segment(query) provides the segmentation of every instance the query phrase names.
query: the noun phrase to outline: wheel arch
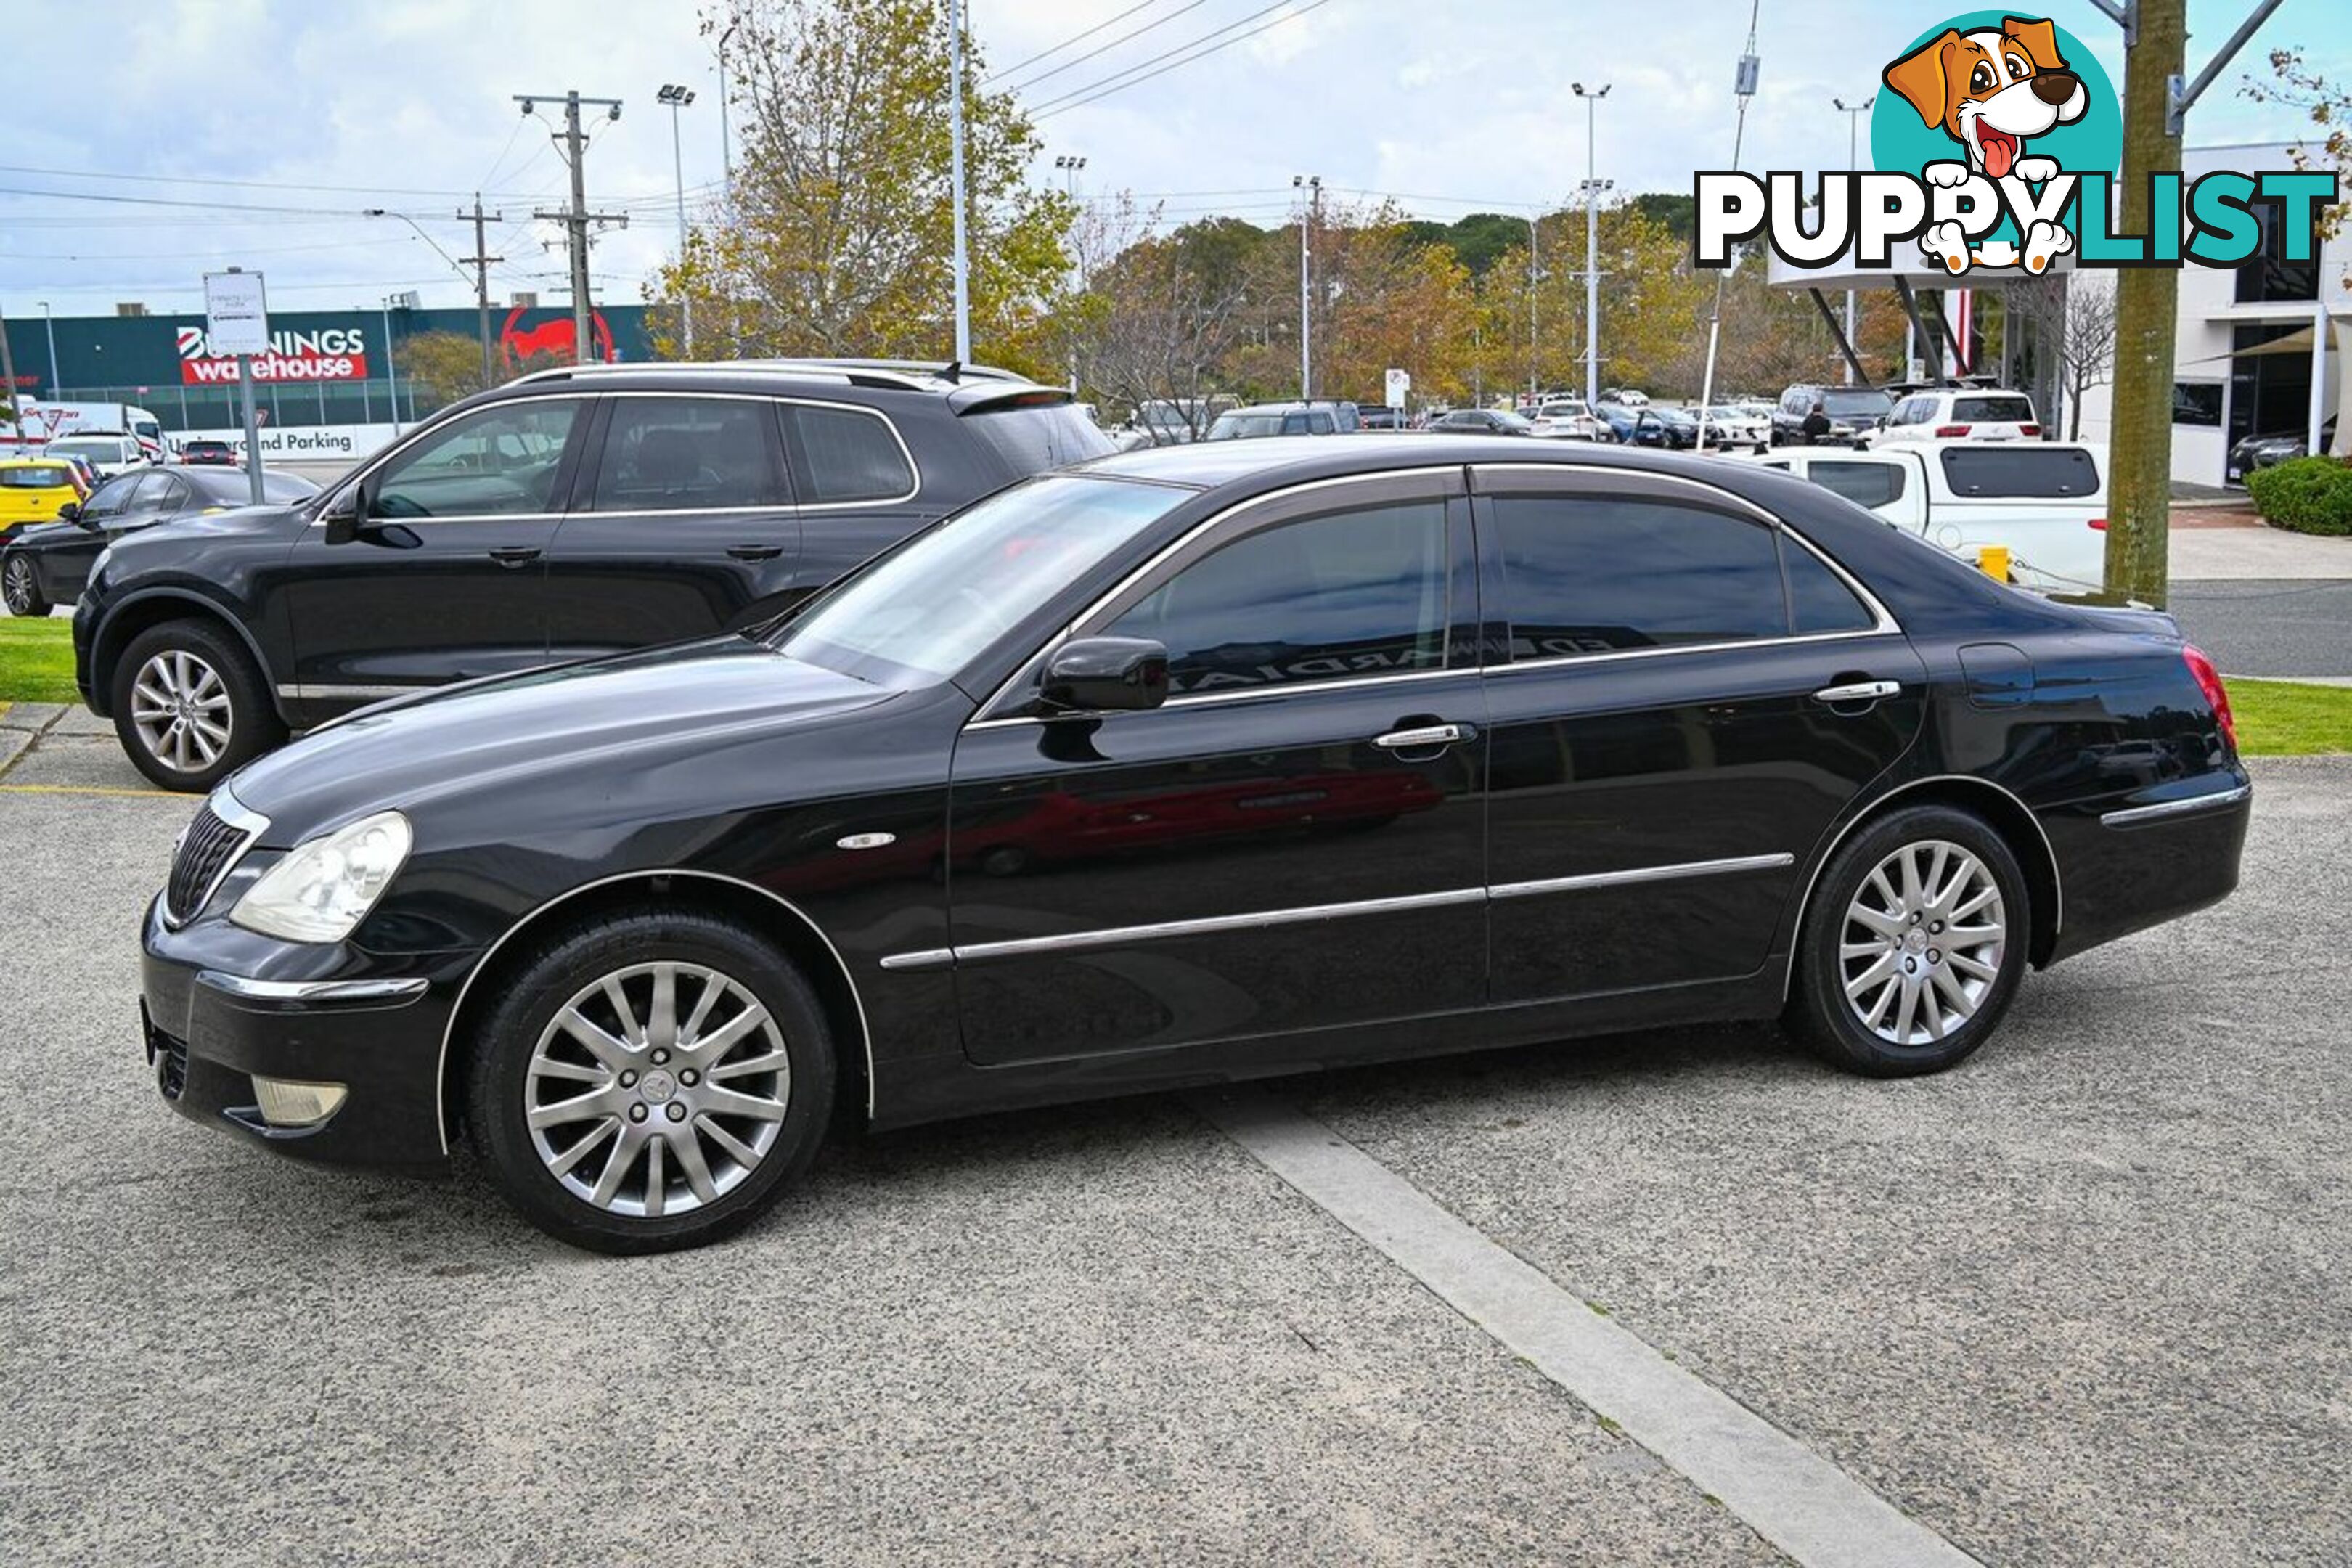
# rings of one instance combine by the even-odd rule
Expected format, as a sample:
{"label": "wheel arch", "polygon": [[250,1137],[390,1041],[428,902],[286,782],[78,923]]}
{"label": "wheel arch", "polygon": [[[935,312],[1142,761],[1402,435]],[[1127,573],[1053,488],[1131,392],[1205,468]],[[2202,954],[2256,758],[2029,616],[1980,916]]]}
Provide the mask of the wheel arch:
{"label": "wheel arch", "polygon": [[121,601],[107,613],[91,639],[90,707],[100,717],[110,717],[114,669],[127,646],[144,631],[173,620],[198,619],[230,629],[256,663],[271,707],[281,722],[287,721],[269,659],[250,629],[238,618],[215,602],[190,591],[169,588],[146,590]]}
{"label": "wheel arch", "polygon": [[643,909],[651,901],[666,907],[688,906],[733,916],[776,942],[815,988],[828,1026],[844,1046],[836,1064],[839,1097],[861,1104],[869,1121],[873,1111],[872,1037],[860,995],[836,945],[804,910],[779,894],[732,876],[681,868],[657,868],[623,873],[582,885],[549,899],[514,922],[488,948],[463,982],[446,1024],[436,1073],[436,1121],[445,1156],[454,1145],[460,1096],[451,1087],[470,1065],[471,1030],[487,1006],[485,981],[511,972],[528,945],[516,939],[578,923],[600,914]]}
{"label": "wheel arch", "polygon": [[2054,850],[2038,819],[2021,799],[2004,786],[1973,774],[1948,774],[1909,781],[1881,795],[1841,826],[1812,860],[1803,892],[1787,931],[1787,956],[1780,995],[1785,1003],[1790,993],[1800,940],[1827,866],[1850,837],[1894,810],[1913,805],[1944,804],[1982,816],[2004,839],[2026,879],[2031,925],[2027,958],[2035,968],[2047,964],[2063,924],[2063,891]]}

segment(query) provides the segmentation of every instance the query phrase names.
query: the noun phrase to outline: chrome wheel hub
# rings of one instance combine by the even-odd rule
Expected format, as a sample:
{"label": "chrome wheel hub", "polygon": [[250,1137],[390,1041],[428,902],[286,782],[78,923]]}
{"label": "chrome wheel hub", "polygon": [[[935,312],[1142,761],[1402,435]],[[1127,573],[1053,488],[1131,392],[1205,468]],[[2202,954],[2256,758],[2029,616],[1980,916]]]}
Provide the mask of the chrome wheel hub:
{"label": "chrome wheel hub", "polygon": [[1944,1040],[1971,1020],[2000,977],[2006,944],[2006,918],[1999,884],[1985,863],[1959,845],[1939,840],[1906,845],[1874,868],[1849,906],[1840,937],[1840,973],[1853,1016],[1880,1038],[1899,1046],[1929,1046]]}
{"label": "chrome wheel hub", "polygon": [[646,1219],[684,1213],[714,1202],[746,1180],[774,1146],[790,1102],[790,1068],[781,1031],[767,1008],[742,984],[712,968],[687,963],[652,963],[617,969],[577,991],[542,1032],[527,1068],[524,1092],[526,1123],[545,1168],[576,1196],[606,1212]]}
{"label": "chrome wheel hub", "polygon": [[175,771],[193,773],[213,766],[230,741],[233,711],[228,692],[217,671],[199,656],[184,650],[166,649],[152,656],[140,669],[131,688],[131,723],[152,756]]}
{"label": "chrome wheel hub", "polygon": [[30,562],[20,556],[8,561],[4,584],[0,584],[0,591],[4,591],[7,607],[20,613],[29,612],[35,598],[35,576]]}

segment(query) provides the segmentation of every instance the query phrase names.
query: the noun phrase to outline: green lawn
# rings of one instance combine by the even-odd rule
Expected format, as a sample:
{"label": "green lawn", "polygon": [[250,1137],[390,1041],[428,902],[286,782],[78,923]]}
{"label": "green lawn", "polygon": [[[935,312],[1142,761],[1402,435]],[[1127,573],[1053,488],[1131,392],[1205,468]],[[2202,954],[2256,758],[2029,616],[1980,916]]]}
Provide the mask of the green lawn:
{"label": "green lawn", "polygon": [[[2352,752],[2352,689],[2259,679],[2232,679],[2229,685],[2242,751],[2251,755]],[[44,619],[0,618],[0,701],[77,702],[68,621],[55,617]]]}
{"label": "green lawn", "polygon": [[30,619],[0,617],[0,703],[19,701],[75,703],[79,700],[73,680],[73,658],[68,620],[58,617]]}

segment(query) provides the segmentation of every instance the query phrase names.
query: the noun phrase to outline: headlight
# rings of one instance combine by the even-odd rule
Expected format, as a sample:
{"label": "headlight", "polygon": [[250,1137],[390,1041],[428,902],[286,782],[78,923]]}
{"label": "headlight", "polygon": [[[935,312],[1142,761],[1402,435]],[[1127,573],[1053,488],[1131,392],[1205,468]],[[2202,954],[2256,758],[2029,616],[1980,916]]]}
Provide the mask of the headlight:
{"label": "headlight", "polygon": [[99,585],[110,562],[115,548],[110,543],[103,548],[94,559],[85,580],[86,587],[95,587]]}
{"label": "headlight", "polygon": [[399,812],[386,810],[306,841],[262,875],[239,900],[231,914],[232,921],[247,929],[295,942],[331,942],[343,939],[373,905],[403,865],[412,844],[411,826]]}

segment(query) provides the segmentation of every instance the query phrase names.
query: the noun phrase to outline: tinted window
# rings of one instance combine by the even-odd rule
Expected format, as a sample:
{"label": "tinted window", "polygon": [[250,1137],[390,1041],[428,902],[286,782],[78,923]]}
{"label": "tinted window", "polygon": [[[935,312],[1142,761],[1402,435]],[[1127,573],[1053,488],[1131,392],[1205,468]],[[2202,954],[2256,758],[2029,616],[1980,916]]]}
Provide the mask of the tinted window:
{"label": "tinted window", "polygon": [[150,472],[140,477],[138,489],[130,509],[136,513],[151,516],[163,516],[173,510],[185,492],[180,483],[169,475],[159,472]]}
{"label": "tinted window", "polygon": [[1158,639],[1169,648],[1172,693],[1206,692],[1444,667],[1448,623],[1446,529],[1443,502],[1424,501],[1361,510],[1279,524],[1243,537],[1190,565],[1118,618],[1108,634]]}
{"label": "tinted window", "polygon": [[1004,460],[1015,475],[1024,477],[1111,452],[1114,445],[1087,414],[1068,403],[984,408],[963,416],[961,424]]}
{"label": "tinted window", "polygon": [[2173,390],[2173,424],[2219,427],[2222,424],[2223,385],[2217,382],[2204,383],[2175,383]]}
{"label": "tinted window", "polygon": [[799,405],[787,410],[795,440],[795,476],[800,481],[803,500],[818,504],[898,500],[909,496],[917,487],[913,471],[892,427],[881,416],[856,410]]}
{"label": "tinted window", "polygon": [[1882,391],[1865,388],[1831,388],[1822,394],[1821,399],[1825,407],[1825,412],[1834,418],[1883,418],[1891,411],[1892,398]]}
{"label": "tinted window", "polygon": [[551,510],[554,479],[581,405],[574,400],[536,399],[483,410],[450,422],[394,458],[375,477],[374,515],[395,518],[534,514]]}
{"label": "tinted window", "polygon": [[772,405],[761,401],[708,398],[624,397],[615,399],[598,465],[592,504],[595,511],[646,511],[790,505],[792,498],[782,470]]}
{"label": "tinted window", "polygon": [[1504,564],[1503,609],[1511,621],[1513,658],[1526,659],[1784,636],[1789,625],[1773,533],[1759,523],[1666,503],[1598,499],[1503,498],[1495,506]]}
{"label": "tinted window", "polygon": [[83,516],[93,519],[115,515],[124,510],[129,505],[142,476],[133,474],[117,477],[100,485],[84,506]]}
{"label": "tinted window", "polygon": [[11,468],[0,468],[0,487],[32,489],[66,488],[71,486],[70,469],[64,465],[47,465],[35,464]]}
{"label": "tinted window", "polygon": [[[191,483],[208,504],[235,507],[250,504],[249,477],[241,470],[184,473],[181,477]],[[320,487],[306,479],[278,471],[264,470],[264,495],[267,502],[284,503],[304,500],[319,493]]]}
{"label": "tinted window", "polygon": [[1781,553],[1787,579],[1791,626],[1799,635],[1866,631],[1875,625],[1874,616],[1860,598],[1811,551],[1792,540],[1782,540]]}
{"label": "tinted window", "polygon": [[1953,419],[1964,423],[2030,423],[2034,421],[2030,402],[2020,396],[1969,396],[1956,399],[1953,405]]}
{"label": "tinted window", "polygon": [[1879,507],[1900,498],[1905,489],[1904,469],[1896,464],[1853,461],[1816,460],[1809,468],[1807,477],[1818,485],[1864,507]]}
{"label": "tinted window", "polygon": [[1329,435],[1338,433],[1334,415],[1318,409],[1308,415],[1308,430],[1311,435]]}
{"label": "tinted window", "polygon": [[1947,481],[1956,496],[1966,498],[2061,498],[2091,496],[2101,481],[2092,454],[2081,448],[2020,444],[1985,443],[1948,448],[1940,455]]}

